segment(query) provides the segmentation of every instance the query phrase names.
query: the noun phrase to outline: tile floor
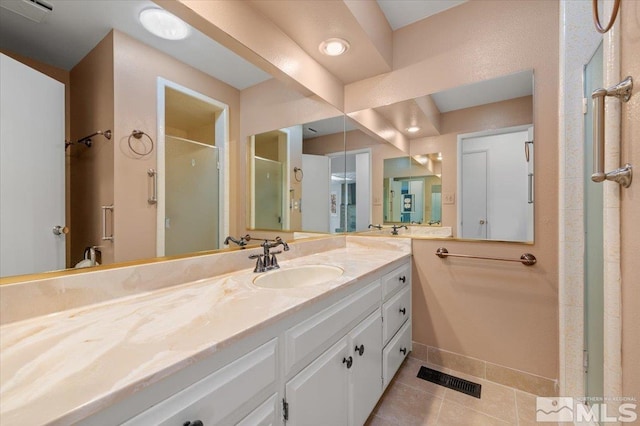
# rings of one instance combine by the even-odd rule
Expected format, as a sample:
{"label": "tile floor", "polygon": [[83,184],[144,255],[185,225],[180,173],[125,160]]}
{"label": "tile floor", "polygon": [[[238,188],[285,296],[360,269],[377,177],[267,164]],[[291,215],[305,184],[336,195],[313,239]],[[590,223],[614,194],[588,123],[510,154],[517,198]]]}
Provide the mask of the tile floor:
{"label": "tile floor", "polygon": [[[420,360],[408,357],[389,386],[365,426],[399,426],[422,425],[453,426],[475,426],[510,425],[525,426],[539,424],[535,422],[536,413],[535,408],[536,396],[525,392],[444,368],[428,364]],[[476,398],[435,384],[416,377],[419,370],[422,365],[468,380],[482,384],[481,399]]]}

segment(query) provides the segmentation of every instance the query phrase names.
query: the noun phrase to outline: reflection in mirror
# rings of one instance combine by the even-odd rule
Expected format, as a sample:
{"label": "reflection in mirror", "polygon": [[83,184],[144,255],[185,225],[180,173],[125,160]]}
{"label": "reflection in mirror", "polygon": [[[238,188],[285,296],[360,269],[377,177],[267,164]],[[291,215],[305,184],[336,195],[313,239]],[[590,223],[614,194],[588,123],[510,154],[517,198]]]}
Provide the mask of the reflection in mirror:
{"label": "reflection in mirror", "polygon": [[[396,103],[348,114],[373,138],[398,152],[385,158],[404,157],[407,170],[393,177],[407,178],[399,183],[400,189],[392,188],[392,180],[387,181],[375,168],[383,165],[373,162],[373,222],[418,222],[418,212],[401,212],[397,191],[410,193],[411,178],[428,175],[414,169],[416,164],[422,163],[427,153],[439,153],[445,159],[440,164],[441,183],[432,185],[440,196],[431,194],[434,205],[440,200],[440,216],[434,213],[433,206],[430,213],[422,212],[422,226],[439,220],[443,228],[449,228],[453,237],[510,241],[533,241],[534,166],[533,161],[533,72],[528,70]],[[479,183],[478,179],[469,176],[468,163],[463,164],[458,142],[459,135],[487,136],[487,132],[504,133],[514,128],[524,131],[517,140],[512,141],[508,148],[516,153],[500,166],[499,158],[507,153],[499,148],[491,151],[486,158],[487,179],[486,190],[488,203],[486,215],[471,211],[472,219],[467,219],[485,227],[487,232],[470,235],[462,231],[461,223],[468,209],[477,204],[470,200],[465,201],[465,194],[475,194],[474,190],[465,191],[462,185],[468,182]],[[407,209],[416,209],[416,196],[409,197]],[[494,232],[500,224],[511,224],[509,231]],[[505,189],[506,182],[519,186],[511,192]],[[390,209],[390,191],[394,191],[394,208]],[[514,174],[515,166],[518,170],[517,180]],[[530,153],[526,161],[525,149]],[[517,202],[519,209],[512,208]],[[380,187],[376,184],[379,175]]]}
{"label": "reflection in mirror", "polygon": [[[210,223],[209,240],[196,242],[186,235],[202,236],[203,232],[184,232],[186,213],[183,208],[199,196],[184,190],[186,183],[172,180],[176,164],[167,164],[166,190],[176,183],[182,190],[173,193],[182,198],[167,196],[166,217],[160,217],[160,206],[164,201],[159,146],[165,134],[159,123],[157,79],[160,75],[193,90],[228,104],[233,111],[227,118],[232,139],[239,128],[240,92],[272,77],[193,28],[188,38],[180,41],[165,41],[145,31],[136,17],[141,9],[158,6],[153,1],[137,0],[128,2],[98,1],[56,2],[54,9],[47,17],[47,25],[41,25],[5,8],[0,8],[0,50],[25,65],[64,85],[62,96],[58,95],[62,131],[46,131],[46,137],[32,138],[47,145],[36,149],[48,165],[59,164],[62,178],[49,180],[59,186],[53,193],[62,205],[57,207],[29,191],[22,205],[30,209],[21,215],[32,220],[26,227],[19,228],[12,222],[20,244],[12,244],[12,251],[18,253],[38,253],[38,261],[33,261],[34,256],[21,256],[27,263],[18,269],[6,270],[3,256],[1,276],[32,273],[94,264],[92,252],[101,265],[155,257],[159,254],[187,253],[215,247],[225,237],[221,220]],[[174,147],[190,147],[186,170],[203,172],[211,168],[200,168],[216,151],[208,140],[167,129],[166,134],[175,137],[166,142],[169,158]],[[17,163],[25,176],[43,176],[32,171],[42,167],[33,161],[34,155],[14,155],[14,159],[31,159],[26,163]],[[151,147],[148,138],[133,139],[133,146],[145,155],[138,155],[126,145],[132,130],[142,130],[156,143],[151,152],[144,154]],[[65,141],[74,142],[97,131],[112,130],[112,138],[94,137],[91,145],[71,143],[65,151]],[[152,198],[152,175],[147,175],[150,168],[158,172],[158,205],[147,202]],[[59,218],[40,218],[35,212],[61,210]],[[219,211],[229,211],[228,195],[220,193]],[[54,235],[51,230],[56,225],[67,226],[68,234]],[[41,235],[44,242],[25,237],[27,228]],[[43,103],[43,91],[38,91],[31,105]],[[230,157],[220,155],[221,174]],[[196,174],[192,178],[210,180],[209,176]],[[43,261],[53,252],[54,263]],[[4,129],[6,108],[2,108]],[[3,242],[7,234],[3,223]],[[3,104],[7,93],[2,89]],[[195,111],[182,111],[193,116]],[[228,213],[224,219],[228,229]]]}
{"label": "reflection in mirror", "polygon": [[248,229],[300,231],[327,233],[343,232],[346,218],[342,208],[343,201],[350,199],[349,188],[350,179],[346,179],[344,151],[344,117],[341,115],[333,117],[249,136],[248,147],[249,190],[247,202],[249,207]]}
{"label": "reflection in mirror", "polygon": [[441,175],[442,153],[433,153],[409,157],[390,158],[384,160],[384,181],[383,185],[384,203],[384,223],[394,223],[425,224],[432,226],[441,226],[441,198],[442,186]]}

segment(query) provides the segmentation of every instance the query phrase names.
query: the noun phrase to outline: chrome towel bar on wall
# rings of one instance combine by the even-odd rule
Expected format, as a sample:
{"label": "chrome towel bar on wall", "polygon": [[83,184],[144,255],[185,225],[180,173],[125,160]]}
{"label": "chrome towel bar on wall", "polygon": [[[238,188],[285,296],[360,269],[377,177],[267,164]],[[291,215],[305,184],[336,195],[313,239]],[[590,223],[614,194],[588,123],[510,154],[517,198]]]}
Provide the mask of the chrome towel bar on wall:
{"label": "chrome towel bar on wall", "polygon": [[530,253],[525,253],[518,259],[514,259],[495,257],[476,256],[472,255],[453,254],[449,253],[447,249],[443,247],[441,247],[436,250],[436,255],[441,258],[452,257],[468,258],[475,259],[491,260],[513,262],[519,262],[526,266],[533,266],[537,261],[536,257]]}
{"label": "chrome towel bar on wall", "polygon": [[627,163],[624,167],[605,173],[604,168],[605,140],[605,127],[604,123],[605,111],[605,97],[610,96],[616,97],[623,102],[627,102],[632,95],[633,83],[632,77],[628,77],[616,85],[606,89],[600,88],[592,92],[593,106],[593,173],[590,179],[595,182],[602,182],[606,180],[614,181],[626,188],[630,187],[632,180],[632,165]]}

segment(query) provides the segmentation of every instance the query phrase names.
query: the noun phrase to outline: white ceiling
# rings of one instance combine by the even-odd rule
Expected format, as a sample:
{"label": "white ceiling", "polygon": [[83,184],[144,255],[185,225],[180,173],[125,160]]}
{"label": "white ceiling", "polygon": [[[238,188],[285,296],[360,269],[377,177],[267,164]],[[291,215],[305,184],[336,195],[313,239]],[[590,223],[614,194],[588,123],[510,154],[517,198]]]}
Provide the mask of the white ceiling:
{"label": "white ceiling", "polygon": [[[268,74],[192,28],[192,35],[184,41],[168,41],[160,39],[146,32],[139,23],[138,14],[142,9],[159,6],[149,0],[45,0],[53,6],[53,12],[47,14],[41,23],[36,23],[0,6],[0,47],[67,70],[73,68],[113,27],[135,38],[241,90],[271,78]],[[461,0],[377,0],[391,26],[396,29],[459,4]],[[367,66],[363,68],[361,58],[352,57],[342,69],[353,70],[343,76],[338,75],[345,83],[365,77],[358,74],[366,70],[370,73],[384,72],[382,65],[372,70],[373,54],[362,47]],[[281,2],[287,9],[286,17],[298,13],[297,18],[283,21],[300,21],[311,18],[311,23],[322,29],[327,27],[313,20],[303,7],[299,11],[293,7],[295,3]],[[254,2],[259,9],[275,8],[276,3],[262,0]],[[0,0],[0,5],[21,2],[25,0]],[[318,53],[315,41],[308,50],[314,54]],[[301,36],[297,42],[304,44]]]}
{"label": "white ceiling", "polygon": [[[73,68],[113,28],[123,32],[200,70],[240,90],[271,78],[268,74],[194,29],[188,39],[180,41],[167,41],[154,36],[143,29],[138,20],[139,12],[146,8],[159,6],[149,0],[47,0],[53,7],[53,11],[45,17],[41,23],[37,23],[4,8],[0,6],[0,47],[66,70]],[[0,0],[0,5],[11,2],[19,2],[23,0]]]}
{"label": "white ceiling", "polygon": [[468,0],[376,0],[385,15],[391,27],[394,31],[398,29],[463,3]]}

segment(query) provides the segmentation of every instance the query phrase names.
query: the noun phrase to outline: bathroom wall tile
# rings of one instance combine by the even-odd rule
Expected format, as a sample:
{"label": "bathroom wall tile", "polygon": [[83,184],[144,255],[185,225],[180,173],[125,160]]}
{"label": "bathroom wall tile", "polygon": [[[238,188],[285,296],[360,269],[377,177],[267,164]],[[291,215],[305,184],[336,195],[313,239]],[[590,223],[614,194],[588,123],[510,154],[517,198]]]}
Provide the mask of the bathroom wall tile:
{"label": "bathroom wall tile", "polygon": [[412,343],[412,351],[410,355],[412,357],[425,362],[428,362],[428,346],[418,342],[414,341]]}
{"label": "bathroom wall tile", "polygon": [[564,214],[564,230],[566,234],[564,241],[578,242],[582,242],[584,240],[583,236],[584,224],[584,213],[583,209],[567,209],[569,208],[563,210]]}
{"label": "bathroom wall tile", "polygon": [[513,424],[471,409],[465,406],[449,400],[445,399],[442,405],[438,419],[437,424],[444,426],[492,426]]}
{"label": "bathroom wall tile", "polygon": [[578,177],[573,177],[571,178],[564,178],[564,197],[565,203],[564,207],[567,209],[578,209],[582,208],[584,201],[584,196],[583,191],[579,191],[582,186],[582,178]]}
{"label": "bathroom wall tile", "polygon": [[[451,389],[446,389],[445,401],[453,401],[465,407],[499,419],[512,424],[517,424],[515,392],[514,389],[481,379],[475,379],[472,377],[460,377],[481,384],[481,398],[479,399]],[[460,375],[453,373],[459,377]]]}
{"label": "bathroom wall tile", "polygon": [[453,370],[469,374],[481,378],[485,378],[485,362],[481,360],[446,351],[432,347],[428,347],[428,362],[432,364],[444,366]]}
{"label": "bathroom wall tile", "polygon": [[428,393],[405,385],[397,381],[393,381],[385,393],[381,403],[374,409],[374,416],[388,422],[383,424],[403,425],[401,426],[435,424],[443,399]]}
{"label": "bathroom wall tile", "polygon": [[487,363],[486,378],[491,381],[541,396],[553,396],[557,395],[556,385],[555,381],[550,379],[539,376],[490,363]]}

